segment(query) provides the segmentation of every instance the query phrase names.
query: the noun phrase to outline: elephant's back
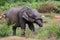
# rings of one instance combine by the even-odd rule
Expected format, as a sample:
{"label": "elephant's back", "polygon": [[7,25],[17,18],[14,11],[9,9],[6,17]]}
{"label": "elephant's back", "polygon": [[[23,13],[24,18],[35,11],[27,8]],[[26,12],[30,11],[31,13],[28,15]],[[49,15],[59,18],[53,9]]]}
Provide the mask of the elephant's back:
{"label": "elephant's back", "polygon": [[7,12],[7,16],[10,16],[8,15],[12,16],[13,14],[13,16],[17,14],[21,9],[23,7],[18,6],[20,7],[13,7],[9,8]]}
{"label": "elephant's back", "polygon": [[15,22],[16,23],[18,21],[17,18],[18,20],[17,15],[19,11],[20,11],[22,7],[20,6],[16,7],[13,7],[9,8],[6,15],[7,15],[7,17],[10,21],[11,22]]}

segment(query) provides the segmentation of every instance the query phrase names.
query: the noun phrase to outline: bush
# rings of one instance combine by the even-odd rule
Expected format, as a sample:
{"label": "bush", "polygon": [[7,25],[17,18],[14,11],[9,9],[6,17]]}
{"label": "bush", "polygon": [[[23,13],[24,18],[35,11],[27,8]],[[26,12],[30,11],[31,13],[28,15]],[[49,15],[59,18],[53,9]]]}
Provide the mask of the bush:
{"label": "bush", "polygon": [[3,12],[0,8],[0,16]]}
{"label": "bush", "polygon": [[37,8],[38,12],[47,13],[48,11],[48,13],[52,12],[55,8],[56,10],[56,8],[53,3],[54,2],[46,2],[48,3],[44,3],[38,6]]}
{"label": "bush", "polygon": [[54,13],[60,13],[60,3],[59,5],[60,2],[58,1],[54,1],[54,3],[57,8],[57,9],[54,10]]}
{"label": "bush", "polygon": [[4,19],[2,24],[0,24],[0,37],[10,36],[8,35],[12,34],[10,33],[11,31],[9,27],[7,25],[7,21],[5,20]]}
{"label": "bush", "polygon": [[27,4],[26,5],[32,8],[35,8],[40,4],[36,2],[32,3],[27,2]]}

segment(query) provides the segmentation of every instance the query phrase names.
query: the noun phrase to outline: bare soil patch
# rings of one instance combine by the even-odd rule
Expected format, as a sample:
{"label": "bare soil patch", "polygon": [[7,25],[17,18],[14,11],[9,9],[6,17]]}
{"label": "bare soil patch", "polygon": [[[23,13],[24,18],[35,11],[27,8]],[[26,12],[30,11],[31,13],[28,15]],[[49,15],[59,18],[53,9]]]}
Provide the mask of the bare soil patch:
{"label": "bare soil patch", "polygon": [[60,14],[56,14],[55,13],[54,18],[59,19],[60,19]]}
{"label": "bare soil patch", "polygon": [[37,39],[29,38],[21,37],[15,36],[12,36],[8,37],[0,38],[0,40],[35,40]]}

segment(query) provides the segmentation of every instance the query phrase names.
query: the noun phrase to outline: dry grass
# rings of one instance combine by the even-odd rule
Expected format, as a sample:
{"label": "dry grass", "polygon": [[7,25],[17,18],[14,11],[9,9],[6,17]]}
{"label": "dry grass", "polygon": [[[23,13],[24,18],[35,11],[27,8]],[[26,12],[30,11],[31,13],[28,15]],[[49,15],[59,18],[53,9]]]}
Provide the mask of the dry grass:
{"label": "dry grass", "polygon": [[56,10],[56,8],[53,2],[47,2],[49,3],[44,3],[38,6],[37,8],[38,12],[45,13],[49,13],[53,11],[55,8]]}

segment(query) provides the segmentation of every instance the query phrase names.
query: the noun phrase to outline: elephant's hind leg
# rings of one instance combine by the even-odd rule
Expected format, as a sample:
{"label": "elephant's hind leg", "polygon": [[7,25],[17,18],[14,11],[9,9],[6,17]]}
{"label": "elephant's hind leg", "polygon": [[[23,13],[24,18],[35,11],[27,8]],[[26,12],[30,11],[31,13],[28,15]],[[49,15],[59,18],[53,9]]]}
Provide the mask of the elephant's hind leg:
{"label": "elephant's hind leg", "polygon": [[13,36],[16,36],[16,28],[18,27],[14,27],[12,28],[13,30]]}

